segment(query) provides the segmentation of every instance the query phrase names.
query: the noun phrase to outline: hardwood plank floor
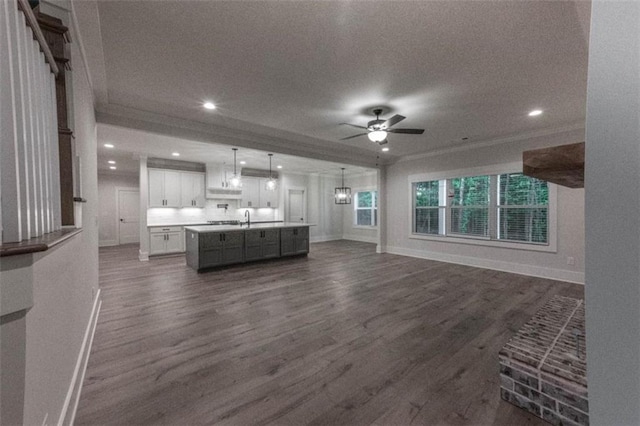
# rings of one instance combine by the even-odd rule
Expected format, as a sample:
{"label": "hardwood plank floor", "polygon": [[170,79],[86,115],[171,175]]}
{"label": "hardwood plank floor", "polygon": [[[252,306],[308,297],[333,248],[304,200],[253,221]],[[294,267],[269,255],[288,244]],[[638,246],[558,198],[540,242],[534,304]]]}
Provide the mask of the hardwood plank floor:
{"label": "hardwood plank floor", "polygon": [[232,267],[199,274],[187,267],[183,255],[138,262],[136,245],[100,249],[100,281],[103,303],[76,418],[76,424],[197,424],[360,425],[452,424],[457,425],[522,424],[541,425],[546,423],[500,400],[497,353],[507,340],[554,294],[583,298],[583,286],[483,269],[386,254],[376,254],[373,244],[345,241],[312,244],[309,256]]}

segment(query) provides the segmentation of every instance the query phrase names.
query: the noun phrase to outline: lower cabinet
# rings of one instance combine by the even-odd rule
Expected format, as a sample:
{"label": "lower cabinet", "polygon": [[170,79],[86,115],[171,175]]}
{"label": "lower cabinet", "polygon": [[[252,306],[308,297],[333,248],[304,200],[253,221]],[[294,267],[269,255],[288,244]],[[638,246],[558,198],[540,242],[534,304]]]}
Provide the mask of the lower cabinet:
{"label": "lower cabinet", "polygon": [[199,232],[186,229],[186,257],[187,265],[199,271],[220,266],[261,260],[286,256],[305,254],[309,252],[309,236],[308,227],[297,227],[293,228],[241,229],[229,231]]}
{"label": "lower cabinet", "polygon": [[150,228],[149,239],[149,254],[153,255],[175,253],[185,252],[183,233],[183,227],[156,227]]}
{"label": "lower cabinet", "polygon": [[186,239],[187,243],[187,264],[197,269],[202,269],[244,262],[244,231],[218,232],[204,233],[199,235],[192,231],[187,231]]}
{"label": "lower cabinet", "polygon": [[256,229],[254,230],[247,230],[245,233],[245,261],[250,261],[280,257],[280,229]]}
{"label": "lower cabinet", "polygon": [[281,256],[289,256],[301,254],[305,254],[309,252],[309,236],[308,227],[299,227],[295,228],[285,228],[281,229],[281,251],[280,249]]}

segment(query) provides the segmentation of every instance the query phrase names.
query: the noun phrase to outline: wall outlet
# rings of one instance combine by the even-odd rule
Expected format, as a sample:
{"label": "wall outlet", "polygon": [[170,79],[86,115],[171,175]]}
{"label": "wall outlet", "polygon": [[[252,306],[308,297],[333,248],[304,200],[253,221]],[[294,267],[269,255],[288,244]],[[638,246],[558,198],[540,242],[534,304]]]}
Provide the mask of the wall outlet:
{"label": "wall outlet", "polygon": [[570,256],[568,257],[567,258],[567,265],[573,265],[571,266],[575,265],[575,258]]}

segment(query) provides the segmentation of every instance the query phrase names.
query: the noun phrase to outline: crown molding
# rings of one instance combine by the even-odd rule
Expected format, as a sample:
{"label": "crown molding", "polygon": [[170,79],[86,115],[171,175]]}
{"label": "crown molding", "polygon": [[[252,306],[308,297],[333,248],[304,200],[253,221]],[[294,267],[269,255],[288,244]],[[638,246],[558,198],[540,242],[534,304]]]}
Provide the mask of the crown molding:
{"label": "crown molding", "polygon": [[475,143],[463,145],[431,151],[424,153],[410,155],[399,158],[395,163],[399,163],[454,153],[509,143],[517,142],[525,140],[556,135],[578,131],[585,131],[585,124],[583,120],[582,122],[560,127],[543,129],[532,132],[522,133],[515,135],[487,140]]}

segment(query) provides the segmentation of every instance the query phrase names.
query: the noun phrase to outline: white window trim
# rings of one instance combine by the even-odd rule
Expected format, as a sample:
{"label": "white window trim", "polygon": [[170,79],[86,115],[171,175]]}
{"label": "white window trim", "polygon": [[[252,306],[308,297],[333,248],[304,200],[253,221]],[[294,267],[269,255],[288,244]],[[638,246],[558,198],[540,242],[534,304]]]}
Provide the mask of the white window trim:
{"label": "white window trim", "polygon": [[[375,210],[379,213],[379,195],[377,187],[362,187],[360,188],[352,188],[352,192],[355,203],[354,201],[353,205],[354,205],[352,213],[352,228],[357,229],[377,229],[379,224],[373,225],[357,225],[357,215],[356,213],[358,209],[357,204],[357,196],[358,192],[376,192],[376,206]],[[379,222],[379,216],[378,219]]]}
{"label": "white window trim", "polygon": [[465,237],[449,235],[434,235],[418,234],[414,232],[413,215],[414,206],[413,195],[413,183],[470,176],[493,175],[508,173],[522,173],[522,162],[514,162],[473,168],[408,175],[408,197],[409,201],[408,218],[408,231],[409,239],[441,242],[447,243],[486,246],[509,249],[557,253],[557,185],[548,182],[549,195],[548,214],[548,244],[492,240],[481,237]]}

